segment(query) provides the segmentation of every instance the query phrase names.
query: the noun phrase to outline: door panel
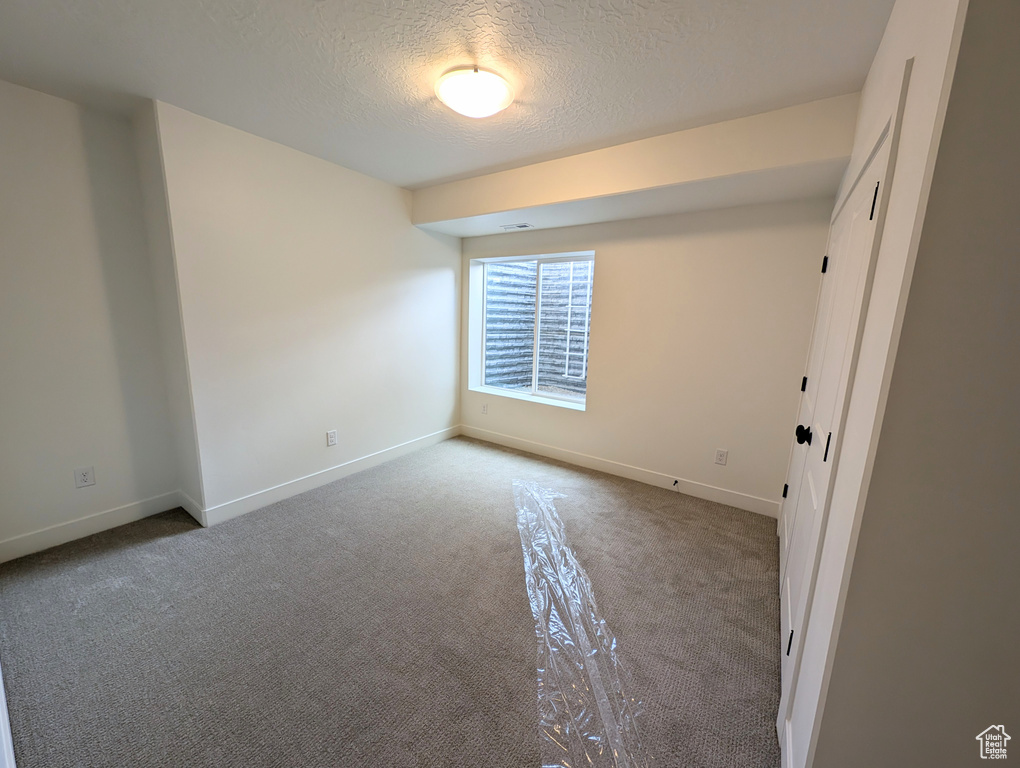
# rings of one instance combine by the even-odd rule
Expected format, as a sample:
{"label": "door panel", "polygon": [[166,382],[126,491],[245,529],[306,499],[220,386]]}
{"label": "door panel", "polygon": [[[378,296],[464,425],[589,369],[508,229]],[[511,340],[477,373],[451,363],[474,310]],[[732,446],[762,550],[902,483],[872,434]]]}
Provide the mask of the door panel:
{"label": "door panel", "polygon": [[800,425],[811,425],[812,442],[804,448],[796,506],[789,520],[783,519],[788,533],[785,561],[781,566],[783,612],[782,696],[778,724],[782,731],[795,691],[801,648],[817,567],[820,544],[824,531],[831,480],[838,455],[840,434],[867,296],[876,232],[877,184],[885,175],[888,162],[888,146],[883,146],[865,171],[831,227],[829,268],[822,283],[828,282],[827,317],[817,317],[809,364],[809,381],[802,401]]}
{"label": "door panel", "polygon": [[[828,266],[821,282],[806,370],[807,383],[805,387],[798,416],[798,424],[811,424],[815,407],[814,403],[818,385],[818,373],[821,367],[831,315],[834,294],[836,265],[842,261],[838,250],[844,246],[841,234],[845,221],[839,218],[833,225],[830,231],[828,250]],[[780,584],[785,577],[790,542],[793,533],[808,447],[794,442],[791,454],[790,467],[787,480],[788,494],[780,511]]]}

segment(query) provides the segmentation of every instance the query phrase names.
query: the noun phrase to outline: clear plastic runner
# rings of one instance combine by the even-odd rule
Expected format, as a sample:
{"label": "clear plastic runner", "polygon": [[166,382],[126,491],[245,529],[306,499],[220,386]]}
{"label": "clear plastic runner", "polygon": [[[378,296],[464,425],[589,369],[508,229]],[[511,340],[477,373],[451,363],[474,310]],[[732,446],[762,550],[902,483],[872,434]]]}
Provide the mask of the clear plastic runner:
{"label": "clear plastic runner", "polygon": [[647,768],[651,763],[643,748],[635,720],[641,704],[627,695],[626,680],[617,655],[616,640],[598,612],[589,578],[566,542],[562,523],[552,501],[564,495],[529,482],[513,480],[513,490],[524,559],[526,583],[538,637],[538,696],[542,768]]}

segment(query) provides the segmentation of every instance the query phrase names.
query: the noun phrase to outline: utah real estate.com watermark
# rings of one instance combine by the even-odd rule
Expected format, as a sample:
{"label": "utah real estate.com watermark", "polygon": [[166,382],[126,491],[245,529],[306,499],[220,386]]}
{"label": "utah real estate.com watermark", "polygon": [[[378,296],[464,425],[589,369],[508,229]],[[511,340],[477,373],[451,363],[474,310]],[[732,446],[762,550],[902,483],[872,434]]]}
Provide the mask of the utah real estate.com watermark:
{"label": "utah real estate.com watermark", "polygon": [[975,737],[980,742],[980,757],[983,759],[1006,759],[1007,755],[1007,743],[1011,737],[1005,732],[1004,725],[991,725]]}

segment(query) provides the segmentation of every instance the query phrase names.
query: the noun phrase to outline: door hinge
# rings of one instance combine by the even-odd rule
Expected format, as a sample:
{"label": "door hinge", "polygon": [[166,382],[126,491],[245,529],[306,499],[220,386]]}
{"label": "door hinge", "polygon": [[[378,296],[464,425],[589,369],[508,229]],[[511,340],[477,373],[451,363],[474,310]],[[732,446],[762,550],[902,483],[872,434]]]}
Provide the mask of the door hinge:
{"label": "door hinge", "polygon": [[880,182],[877,182],[875,188],[873,200],[871,208],[871,212],[869,217],[869,221],[874,219],[875,209],[876,208],[878,191],[879,191]]}
{"label": "door hinge", "polygon": [[827,439],[826,446],[823,458],[823,462],[827,461],[828,454],[830,445],[832,433],[829,431]]}
{"label": "door hinge", "polygon": [[788,642],[788,646],[786,651],[786,655],[789,656],[792,648],[792,643],[794,634],[794,630],[791,628]]}
{"label": "door hinge", "polygon": [[802,384],[801,389],[802,392],[806,391],[807,381],[808,383],[808,377],[804,376],[802,380]]}
{"label": "door hinge", "polygon": [[827,269],[829,258],[826,254],[823,259],[821,271],[823,274],[827,272]]}
{"label": "door hinge", "polygon": [[784,487],[782,492],[782,496],[783,498],[787,498],[787,497],[789,486],[788,484],[784,484]]}

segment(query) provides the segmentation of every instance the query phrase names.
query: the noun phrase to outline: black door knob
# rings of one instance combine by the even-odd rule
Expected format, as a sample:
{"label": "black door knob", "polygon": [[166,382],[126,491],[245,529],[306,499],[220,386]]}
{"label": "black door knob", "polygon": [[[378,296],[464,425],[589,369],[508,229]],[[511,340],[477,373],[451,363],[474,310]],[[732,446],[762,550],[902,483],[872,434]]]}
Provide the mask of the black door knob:
{"label": "black door knob", "polygon": [[796,439],[798,444],[802,444],[806,443],[810,446],[812,436],[811,429],[802,425],[798,425],[796,429]]}

